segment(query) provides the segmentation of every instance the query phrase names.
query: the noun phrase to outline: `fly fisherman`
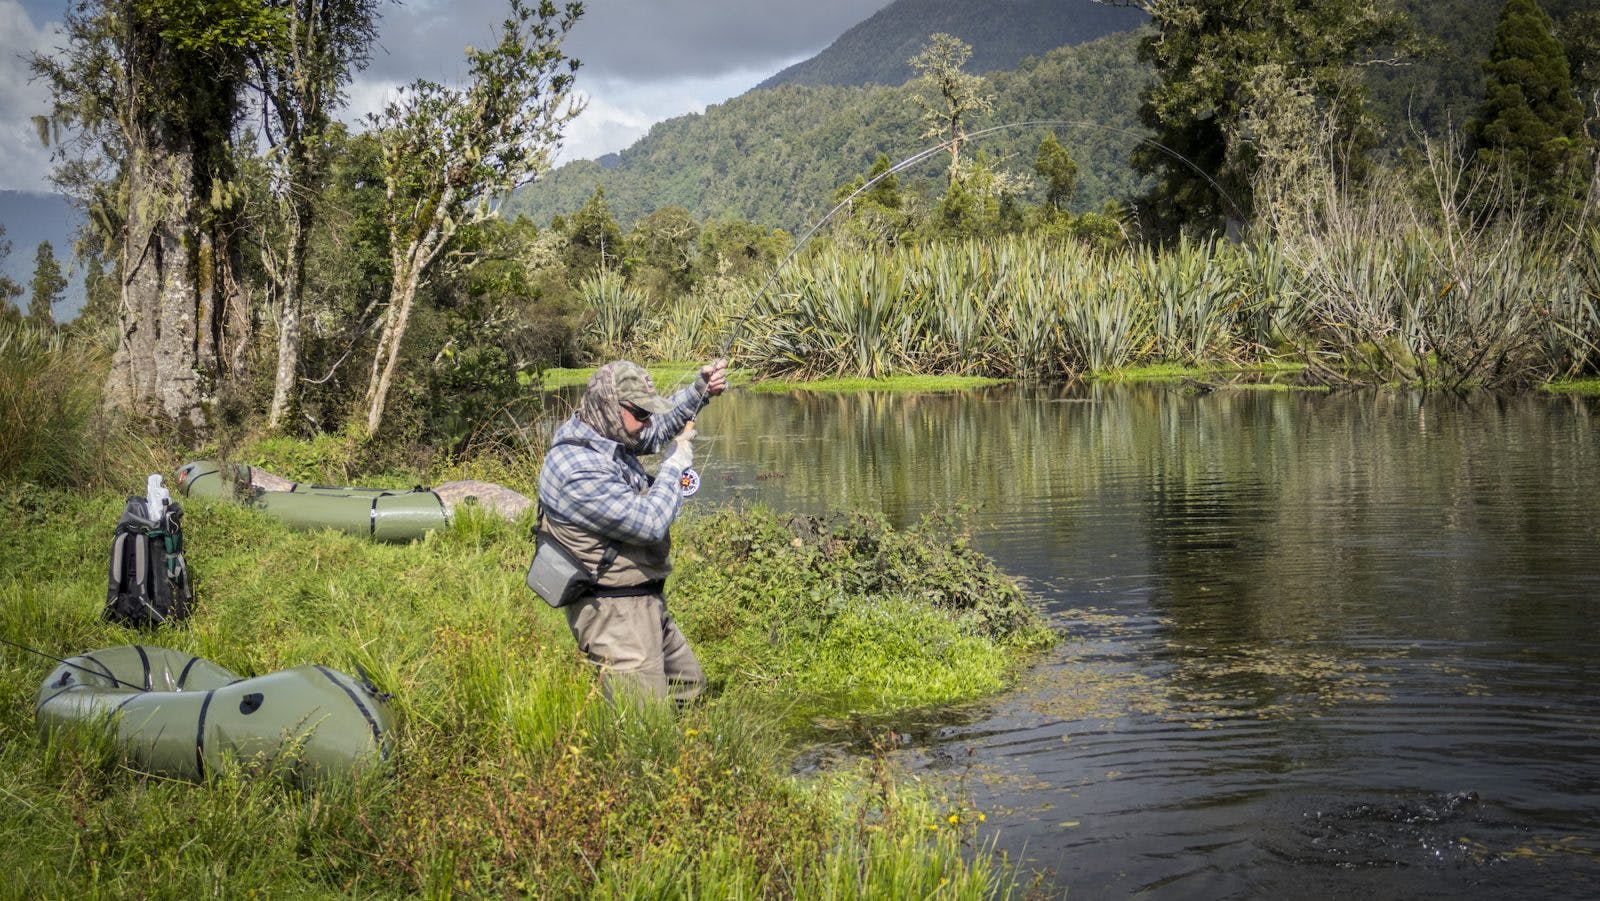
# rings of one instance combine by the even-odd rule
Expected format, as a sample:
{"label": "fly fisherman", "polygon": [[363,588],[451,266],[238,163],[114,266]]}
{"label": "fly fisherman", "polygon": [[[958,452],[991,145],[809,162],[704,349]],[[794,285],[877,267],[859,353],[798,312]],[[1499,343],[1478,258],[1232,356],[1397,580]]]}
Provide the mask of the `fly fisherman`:
{"label": "fly fisherman", "polygon": [[[540,474],[538,493],[546,533],[573,553],[597,577],[595,590],[562,607],[579,649],[598,667],[607,697],[614,700],[620,689],[635,690],[646,697],[675,699],[680,705],[698,696],[705,680],[699,663],[665,606],[664,585],[670,570],[670,528],[682,501],[679,479],[693,461],[694,415],[726,388],[726,362],[719,359],[703,367],[694,383],[664,398],[657,393],[645,369],[629,361],[614,361],[594,373],[574,415],[557,429]],[[638,458],[662,449],[672,443],[653,478]]]}

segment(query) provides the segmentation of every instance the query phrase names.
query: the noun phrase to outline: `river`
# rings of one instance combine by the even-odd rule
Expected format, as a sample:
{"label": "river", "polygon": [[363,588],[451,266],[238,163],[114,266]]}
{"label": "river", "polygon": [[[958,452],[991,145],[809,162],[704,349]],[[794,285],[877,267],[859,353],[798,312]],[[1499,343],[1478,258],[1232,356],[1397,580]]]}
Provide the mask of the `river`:
{"label": "river", "polygon": [[910,772],[943,780],[986,816],[977,839],[1045,877],[1044,889],[1094,897],[1213,898],[1600,898],[1600,623],[1600,401],[1575,397],[1294,392],[1164,385],[1097,385],[1085,387],[1014,386],[936,395],[729,393],[702,414],[696,455],[704,486],[694,505],[753,500],[786,510],[879,509],[900,524],[932,511],[966,508],[975,544],[1029,586],[1064,639],[1000,698],[895,724],[904,744],[893,754]]}

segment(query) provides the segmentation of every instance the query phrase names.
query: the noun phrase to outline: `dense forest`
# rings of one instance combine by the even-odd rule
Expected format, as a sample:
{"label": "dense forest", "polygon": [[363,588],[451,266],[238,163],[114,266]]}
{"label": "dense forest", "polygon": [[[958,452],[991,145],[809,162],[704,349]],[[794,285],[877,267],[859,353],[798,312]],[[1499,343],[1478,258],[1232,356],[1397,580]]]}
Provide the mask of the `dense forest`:
{"label": "dense forest", "polygon": [[[390,434],[456,453],[521,429],[541,370],[626,352],[681,359],[736,349],[767,374],[971,372],[1008,377],[1054,377],[1172,359],[1245,361],[1296,352],[1319,379],[1521,385],[1584,372],[1592,358],[1588,187],[1594,163],[1598,17],[1571,0],[1512,0],[1499,12],[1458,4],[1394,9],[1376,0],[1317,0],[1302,17],[1288,0],[1255,12],[1215,0],[1123,5],[1116,13],[1146,24],[985,72],[983,61],[1059,8],[1050,4],[892,3],[825,54],[842,65],[932,23],[948,24],[905,57],[912,78],[895,85],[778,84],[658,125],[608,169],[587,161],[549,171],[550,152],[574,113],[575,65],[558,47],[582,8],[512,1],[504,45],[467,54],[472,78],[459,89],[418,81],[358,130],[339,125],[331,110],[373,46],[374,0],[281,8],[220,30],[183,12],[103,0],[69,16],[65,51],[32,61],[56,98],[52,118],[67,136],[59,182],[89,214],[87,307],[71,329],[109,352],[108,403],[206,435],[226,428]],[[1350,305],[1350,266],[1391,273],[1391,254],[1416,255],[1377,315]],[[1471,298],[1456,288],[1508,270],[1500,246],[1516,246],[1530,277]],[[1393,235],[1356,228],[1339,258],[1324,241],[1361,220],[1397,222]],[[1555,321],[1529,323],[1513,309],[1533,289],[1560,299],[1539,308]],[[46,325],[56,289],[45,262],[32,322]],[[749,325],[747,310],[777,297],[787,304]],[[993,299],[982,317],[966,306],[967,295]],[[1484,320],[1512,330],[1489,339]]]}
{"label": "dense forest", "polygon": [[[749,92],[697,115],[682,116],[657,125],[608,169],[590,161],[566,164],[513,196],[506,209],[541,222],[577,208],[601,185],[614,215],[625,227],[657,207],[682,206],[699,219],[739,217],[795,232],[809,225],[828,209],[835,188],[869,169],[879,153],[897,161],[926,146],[911,85],[890,87],[786,86]],[[1134,62],[1137,36],[1130,32],[1027,59],[1017,68],[987,76],[995,105],[981,124],[1053,120],[1061,124],[1005,131],[976,142],[998,166],[1027,172],[1044,131],[1054,131],[1080,165],[1080,186],[1073,205],[1078,209],[1098,209],[1107,200],[1131,196],[1139,185],[1139,176],[1129,164],[1139,93],[1148,79]],[[943,190],[940,169],[932,167],[905,173],[907,190],[925,195]],[[1031,184],[1026,196],[1036,200],[1043,188]]]}
{"label": "dense forest", "polygon": [[[1093,124],[1061,129],[1061,139],[1080,163],[1083,180],[1073,205],[1081,210],[1132,197],[1141,181],[1127,162],[1132,139],[1101,129],[1136,127],[1140,93],[1151,77],[1149,66],[1138,58],[1139,24],[1148,18],[1137,9],[1041,0],[1002,4],[1005,15],[995,15],[991,5],[931,0],[899,0],[863,22],[821,54],[726,102],[661,124],[603,165],[592,161],[570,162],[517,193],[509,208],[541,222],[578,206],[600,185],[624,225],[659,206],[681,205],[702,219],[734,215],[793,231],[826,211],[826,189],[865,169],[880,151],[896,161],[924,146],[904,84],[912,75],[908,60],[930,33],[947,32],[973,45],[968,71],[988,72],[997,100],[982,125],[1055,118]],[[1462,0],[1437,3],[1403,0],[1399,4],[1427,40],[1419,52],[1394,63],[1365,61],[1361,68],[1383,144],[1395,153],[1415,144],[1416,136],[1464,126],[1482,95],[1482,60],[1489,52],[1499,4]],[[1030,157],[1019,154],[1020,134],[995,138],[992,154],[1025,175]],[[1543,6],[1557,22],[1588,8],[1585,0],[1547,0]],[[1078,46],[1078,42],[1119,25],[1122,33]],[[1034,41],[1045,35],[1064,38],[1044,48]]]}

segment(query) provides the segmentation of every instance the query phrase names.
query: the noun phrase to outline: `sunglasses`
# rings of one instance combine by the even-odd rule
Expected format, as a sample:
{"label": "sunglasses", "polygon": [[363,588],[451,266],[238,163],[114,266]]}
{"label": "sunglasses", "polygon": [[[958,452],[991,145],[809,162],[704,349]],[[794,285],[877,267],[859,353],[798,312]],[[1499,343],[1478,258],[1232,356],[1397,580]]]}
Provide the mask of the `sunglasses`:
{"label": "sunglasses", "polygon": [[641,408],[631,403],[621,401],[620,406],[631,414],[636,420],[642,424],[649,422],[652,416],[652,412]]}

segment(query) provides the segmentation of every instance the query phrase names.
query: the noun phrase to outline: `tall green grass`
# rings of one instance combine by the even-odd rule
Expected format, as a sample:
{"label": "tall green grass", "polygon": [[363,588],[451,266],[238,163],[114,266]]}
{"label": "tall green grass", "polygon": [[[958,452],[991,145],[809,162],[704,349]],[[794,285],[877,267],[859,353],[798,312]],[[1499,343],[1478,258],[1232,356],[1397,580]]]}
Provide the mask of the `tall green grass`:
{"label": "tall green grass", "polygon": [[109,367],[109,357],[96,345],[53,331],[41,331],[23,323],[0,323],[0,484],[28,482],[52,485],[103,485],[119,483],[131,470],[158,456],[134,434],[101,414],[101,392]]}

